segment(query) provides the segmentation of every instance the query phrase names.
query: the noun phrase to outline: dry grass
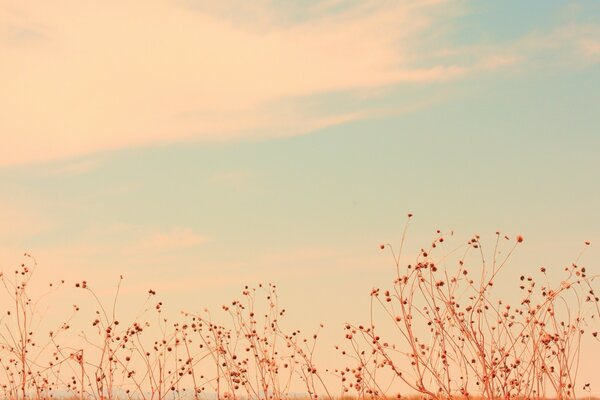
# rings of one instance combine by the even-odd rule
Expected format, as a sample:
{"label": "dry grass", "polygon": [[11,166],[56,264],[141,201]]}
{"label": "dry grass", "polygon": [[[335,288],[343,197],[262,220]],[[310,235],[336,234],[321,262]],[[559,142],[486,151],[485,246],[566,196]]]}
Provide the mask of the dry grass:
{"label": "dry grass", "polygon": [[[86,281],[74,283],[94,301],[97,307],[88,327],[73,337],[71,324],[80,307],[74,306],[71,313],[50,332],[36,331],[37,302],[28,291],[37,262],[31,257],[11,274],[1,276],[5,297],[0,324],[0,391],[5,399],[47,399],[59,397],[96,400],[190,398],[248,399],[327,398],[359,399],[406,398],[420,399],[477,398],[528,399],[589,397],[589,385],[576,383],[582,335],[598,336],[590,327],[591,319],[600,317],[598,298],[591,285],[594,278],[576,261],[564,270],[563,280],[553,286],[542,267],[537,278],[522,275],[519,279],[520,298],[501,299],[494,291],[494,283],[523,238],[510,239],[498,233],[489,261],[478,236],[471,238],[468,243],[444,255],[435,255],[445,245],[445,236],[439,231],[430,246],[421,250],[412,264],[401,265],[402,246],[381,245],[392,252],[396,274],[389,290],[375,288],[371,293],[371,316],[368,324],[347,324],[344,328],[345,345],[338,346],[342,366],[329,372],[319,370],[313,359],[318,332],[304,337],[299,331],[285,331],[280,323],[286,311],[279,307],[275,285],[245,287],[240,298],[223,307],[227,323],[215,322],[209,313],[183,313],[176,322],[163,315],[162,302],[155,300],[155,291],[147,291],[147,307],[129,322],[116,319],[120,281],[114,299],[101,300]],[[64,281],[49,286],[50,293],[60,289]],[[331,385],[331,374],[339,379],[339,385]],[[449,257],[458,255],[455,265],[448,262]]]}

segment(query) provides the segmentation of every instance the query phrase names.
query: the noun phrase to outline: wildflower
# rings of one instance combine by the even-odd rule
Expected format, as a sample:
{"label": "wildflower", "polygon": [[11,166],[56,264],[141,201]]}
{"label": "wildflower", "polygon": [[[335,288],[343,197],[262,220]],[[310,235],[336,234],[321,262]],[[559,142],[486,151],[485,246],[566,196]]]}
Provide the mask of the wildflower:
{"label": "wildflower", "polygon": [[546,345],[550,343],[551,342],[553,338],[550,334],[546,333],[542,336],[542,343]]}
{"label": "wildflower", "polygon": [[522,243],[524,239],[522,235],[518,235],[516,240],[517,240],[518,243]]}

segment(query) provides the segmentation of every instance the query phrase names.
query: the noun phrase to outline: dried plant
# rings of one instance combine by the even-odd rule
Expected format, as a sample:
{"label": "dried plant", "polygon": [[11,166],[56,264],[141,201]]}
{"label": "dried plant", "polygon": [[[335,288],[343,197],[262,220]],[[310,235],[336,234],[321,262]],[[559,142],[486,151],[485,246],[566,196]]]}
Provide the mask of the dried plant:
{"label": "dried plant", "polygon": [[[270,284],[266,286],[259,285],[259,289],[246,287],[243,292],[243,300],[234,300],[230,306],[222,306],[223,310],[230,316],[231,324],[229,328],[214,323],[207,312],[206,316],[186,314],[205,347],[210,349],[216,368],[216,382],[214,390],[219,398],[234,398],[280,399],[292,397],[290,391],[293,381],[299,379],[306,390],[306,396],[316,399],[320,388],[331,398],[313,361],[313,355],[318,334],[313,334],[312,339],[301,338],[300,331],[285,333],[280,324],[280,320],[284,317],[285,309],[279,309],[275,285]],[[260,291],[264,296],[263,307],[257,307],[257,295]]]}
{"label": "dried plant", "polygon": [[[583,334],[599,340],[591,324],[600,317],[599,300],[591,284],[595,280],[577,260],[563,270],[564,276],[556,284],[544,266],[539,268],[538,278],[521,275],[516,284],[517,295],[498,296],[496,283],[523,237],[514,240],[497,233],[492,253],[485,252],[479,235],[442,256],[437,253],[449,242],[439,230],[429,247],[420,251],[412,264],[401,259],[406,228],[399,248],[383,245],[393,256],[397,274],[389,290],[372,289],[369,323],[344,325],[345,345],[336,347],[350,364],[330,372],[341,379],[338,398],[381,399],[397,392],[399,397],[416,393],[427,399],[471,398],[536,399],[546,398],[575,399],[578,368]],[[166,317],[163,305],[151,288],[141,308],[133,318],[119,318],[121,276],[113,297],[102,298],[86,280],[73,283],[92,303],[93,316],[85,317],[77,304],[64,310],[63,319],[51,314],[53,329],[45,331],[41,322],[44,316],[38,304],[65,285],[65,281],[53,282],[38,296],[32,296],[31,279],[38,263],[26,253],[25,262],[8,275],[0,274],[4,290],[0,320],[0,389],[4,398],[13,400],[63,398],[105,400],[128,399],[159,400],[175,398],[262,399],[275,400],[297,398],[303,388],[302,398],[333,398],[329,373],[316,367],[315,354],[319,331],[304,337],[300,331],[285,328],[285,309],[280,307],[275,285],[246,286],[237,300],[223,306],[218,316],[206,310],[201,313],[183,312],[179,321]],[[90,324],[72,328],[82,318]],[[590,384],[582,386],[590,398]]]}
{"label": "dried plant", "polygon": [[[590,285],[596,276],[588,276],[586,269],[575,262],[564,270],[563,281],[553,286],[548,278],[545,267],[540,268],[541,282],[524,275],[519,278],[518,295],[499,297],[494,290],[496,280],[518,245],[524,241],[521,235],[513,241],[497,232],[495,246],[490,261],[486,259],[479,236],[473,237],[464,245],[453,251],[464,250],[455,268],[442,267],[446,257],[436,260],[435,253],[444,243],[444,236],[439,230],[430,247],[420,251],[415,261],[403,267],[400,258],[404,235],[398,252],[389,244],[380,246],[391,251],[396,267],[396,276],[391,290],[373,289],[371,293],[371,322],[367,325],[346,324],[346,337],[351,347],[343,353],[355,359],[356,365],[341,371],[345,392],[352,390],[360,397],[379,397],[386,394],[386,387],[378,377],[385,371],[402,384],[403,390],[420,393],[428,398],[445,399],[476,395],[488,399],[548,398],[576,399],[576,382],[582,335],[587,333],[596,337],[598,333],[588,331],[588,322],[599,317],[598,297]],[[375,304],[383,310],[395,332],[394,336],[384,338],[373,317]],[[471,253],[477,254],[476,262],[468,261]],[[503,242],[509,243],[508,251],[502,248]]]}

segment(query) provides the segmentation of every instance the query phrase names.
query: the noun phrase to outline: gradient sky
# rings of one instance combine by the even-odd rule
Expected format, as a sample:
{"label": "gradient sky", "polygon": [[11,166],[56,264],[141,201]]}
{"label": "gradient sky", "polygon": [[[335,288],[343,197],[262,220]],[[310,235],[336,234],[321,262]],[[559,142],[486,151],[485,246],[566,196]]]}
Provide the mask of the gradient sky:
{"label": "gradient sky", "polygon": [[[125,296],[135,296],[153,286],[173,310],[211,308],[230,300],[246,284],[277,282],[292,321],[307,330],[325,321],[334,337],[341,335],[341,322],[365,319],[371,286],[385,285],[392,277],[392,257],[379,251],[378,243],[398,242],[407,211],[415,214],[409,233],[409,250],[427,244],[436,228],[452,231],[463,241],[478,233],[492,241],[495,230],[526,237],[507,274],[544,266],[557,269],[572,262],[587,239],[592,242],[582,261],[600,274],[600,3],[583,1],[342,1],[245,1],[153,0],[111,2],[65,1],[2,2],[0,9],[0,269],[11,269],[25,250],[36,256],[42,277],[56,274],[95,282],[100,292],[112,290],[119,274],[125,275]],[[592,344],[582,362],[591,381],[600,347]],[[595,378],[594,392],[600,393],[600,380]]]}

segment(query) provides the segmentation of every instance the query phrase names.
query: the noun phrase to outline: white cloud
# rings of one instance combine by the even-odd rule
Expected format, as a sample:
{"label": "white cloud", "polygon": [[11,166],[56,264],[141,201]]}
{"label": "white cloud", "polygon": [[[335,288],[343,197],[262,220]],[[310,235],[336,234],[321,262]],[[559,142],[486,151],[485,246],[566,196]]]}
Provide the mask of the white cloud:
{"label": "white cloud", "polygon": [[596,38],[600,37],[600,26],[585,24],[569,24],[564,26],[560,26],[548,31],[531,33],[511,43],[501,46],[497,46],[496,52],[501,51],[518,59],[521,63],[522,68],[532,69],[547,68],[583,68],[600,62],[600,41]]}
{"label": "white cloud", "polygon": [[71,160],[58,166],[54,168],[49,170],[47,173],[51,175],[75,175],[87,173],[96,170],[100,165],[100,158],[87,158],[85,159],[75,160]]}

